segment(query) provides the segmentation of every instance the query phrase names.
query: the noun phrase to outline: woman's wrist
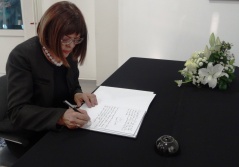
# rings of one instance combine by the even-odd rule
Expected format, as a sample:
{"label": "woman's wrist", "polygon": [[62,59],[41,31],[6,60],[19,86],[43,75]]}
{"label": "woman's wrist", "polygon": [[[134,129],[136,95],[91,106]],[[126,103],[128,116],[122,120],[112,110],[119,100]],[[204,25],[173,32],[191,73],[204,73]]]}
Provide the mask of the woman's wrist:
{"label": "woman's wrist", "polygon": [[58,125],[64,125],[63,117],[60,117],[60,118],[57,122]]}

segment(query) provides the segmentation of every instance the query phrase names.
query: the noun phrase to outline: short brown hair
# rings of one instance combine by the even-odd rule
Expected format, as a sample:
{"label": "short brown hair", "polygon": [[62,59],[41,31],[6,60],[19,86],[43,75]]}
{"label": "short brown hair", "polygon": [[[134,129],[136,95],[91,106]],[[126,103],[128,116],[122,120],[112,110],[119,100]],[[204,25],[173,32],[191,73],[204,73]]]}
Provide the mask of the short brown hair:
{"label": "short brown hair", "polygon": [[41,45],[51,49],[52,52],[62,60],[65,66],[69,66],[68,62],[67,61],[64,57],[60,46],[61,46],[61,39],[62,39],[64,35],[68,35],[76,33],[76,34],[80,34],[81,38],[85,38],[84,39],[80,44],[75,46],[72,52],[74,60],[78,60],[79,57],[79,64],[83,64],[86,55],[87,47],[87,37],[88,33],[86,24],[84,18],[84,17],[79,8],[74,4],[70,2],[66,1],[62,1],[54,4],[49,8],[47,10],[43,15],[39,23],[37,28],[37,32]]}

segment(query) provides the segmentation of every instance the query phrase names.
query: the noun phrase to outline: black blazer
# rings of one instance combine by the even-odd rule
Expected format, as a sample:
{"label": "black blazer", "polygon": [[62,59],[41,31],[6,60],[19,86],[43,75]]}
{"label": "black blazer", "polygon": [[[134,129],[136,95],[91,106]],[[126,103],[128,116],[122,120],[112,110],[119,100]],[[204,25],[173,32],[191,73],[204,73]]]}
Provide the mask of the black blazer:
{"label": "black blazer", "polygon": [[[52,130],[56,129],[56,123],[66,110],[67,109],[61,108],[53,108],[54,84],[54,70],[52,66],[46,58],[42,50],[42,46],[40,45],[38,37],[34,37],[17,46],[13,49],[9,56],[6,67],[6,70],[8,82],[8,114],[11,121],[13,125],[17,128],[36,131],[48,130]],[[78,92],[82,92],[78,79],[79,77],[78,62],[73,60],[70,54],[67,59],[70,65],[67,72],[67,82],[70,94],[73,98],[74,94]]]}

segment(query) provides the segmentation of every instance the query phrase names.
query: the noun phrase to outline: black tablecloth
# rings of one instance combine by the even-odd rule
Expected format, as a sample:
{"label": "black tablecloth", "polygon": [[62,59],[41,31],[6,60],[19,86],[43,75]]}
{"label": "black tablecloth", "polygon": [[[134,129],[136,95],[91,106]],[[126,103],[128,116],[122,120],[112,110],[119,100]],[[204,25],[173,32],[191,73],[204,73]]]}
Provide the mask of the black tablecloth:
{"label": "black tablecloth", "polygon": [[[111,167],[211,167],[239,167],[239,110],[238,106],[239,98],[239,69],[236,67],[236,78],[227,91],[222,91],[215,89],[211,89],[207,87],[197,88],[191,84],[183,85],[179,88],[174,81],[183,77],[177,72],[184,68],[184,62],[176,61],[139,58],[131,58],[101,85],[150,91],[156,92],[156,96],[152,102],[144,119],[138,135],[135,139],[119,136],[79,129],[75,130],[69,130],[65,129],[60,132],[50,132],[45,136],[14,165],[22,167],[76,167],[80,166],[91,167],[102,166]],[[154,149],[156,139],[163,135],[171,135],[178,140],[180,147],[180,154],[173,157],[166,157],[158,155]]]}

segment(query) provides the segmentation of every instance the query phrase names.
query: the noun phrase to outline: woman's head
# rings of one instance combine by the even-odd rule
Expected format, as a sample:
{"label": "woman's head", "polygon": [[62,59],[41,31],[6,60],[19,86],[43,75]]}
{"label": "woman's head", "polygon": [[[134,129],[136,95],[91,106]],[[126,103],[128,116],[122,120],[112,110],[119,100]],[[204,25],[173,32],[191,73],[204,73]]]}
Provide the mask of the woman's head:
{"label": "woman's head", "polygon": [[80,55],[79,61],[82,65],[86,55],[87,45],[87,33],[88,35],[86,24],[83,16],[81,12],[76,5],[70,2],[66,1],[62,1],[54,4],[44,13],[37,28],[37,33],[39,37],[41,44],[46,47],[63,61],[64,65],[69,66],[65,58],[68,57],[67,52],[71,51],[74,56],[73,57],[77,60]]}

